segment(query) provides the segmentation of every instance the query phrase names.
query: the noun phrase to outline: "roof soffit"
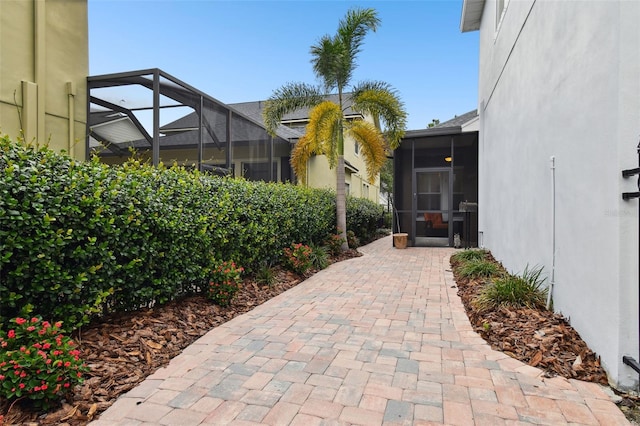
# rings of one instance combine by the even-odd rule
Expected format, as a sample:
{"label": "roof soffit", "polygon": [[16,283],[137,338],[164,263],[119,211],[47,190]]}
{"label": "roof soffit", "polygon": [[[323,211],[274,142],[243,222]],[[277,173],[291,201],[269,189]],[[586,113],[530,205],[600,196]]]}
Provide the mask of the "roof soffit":
{"label": "roof soffit", "polygon": [[481,20],[485,3],[485,0],[463,0],[462,14],[461,17],[460,28],[461,32],[466,32],[478,30],[480,29]]}

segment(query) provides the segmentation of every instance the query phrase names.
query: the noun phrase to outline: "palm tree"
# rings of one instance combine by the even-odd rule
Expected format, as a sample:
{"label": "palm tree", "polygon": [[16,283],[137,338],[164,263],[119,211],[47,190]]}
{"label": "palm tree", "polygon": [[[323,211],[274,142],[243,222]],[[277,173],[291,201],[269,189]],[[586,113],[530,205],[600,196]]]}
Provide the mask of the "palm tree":
{"label": "palm tree", "polygon": [[[319,87],[303,83],[289,83],[274,91],[266,103],[263,113],[263,118],[268,131],[273,135],[284,114],[303,108],[310,108],[309,120],[304,136],[299,140],[292,152],[291,163],[298,179],[305,183],[307,163],[312,155],[326,155],[331,168],[337,167],[336,198],[337,227],[344,239],[343,250],[349,249],[346,240],[346,206],[345,183],[344,142],[346,136],[353,138],[359,144],[363,158],[367,166],[369,181],[373,183],[386,159],[386,150],[397,148],[404,133],[406,122],[406,113],[397,93],[387,83],[366,81],[353,86],[350,95],[352,109],[373,118],[373,123],[362,120],[347,121],[344,116],[346,90],[356,67],[356,58],[361,49],[366,34],[370,30],[375,32],[380,22],[374,9],[355,8],[348,11],[346,17],[340,21],[337,33],[333,36],[325,35],[311,49],[313,70],[325,87]],[[327,100],[327,95],[337,90],[337,103]]]}

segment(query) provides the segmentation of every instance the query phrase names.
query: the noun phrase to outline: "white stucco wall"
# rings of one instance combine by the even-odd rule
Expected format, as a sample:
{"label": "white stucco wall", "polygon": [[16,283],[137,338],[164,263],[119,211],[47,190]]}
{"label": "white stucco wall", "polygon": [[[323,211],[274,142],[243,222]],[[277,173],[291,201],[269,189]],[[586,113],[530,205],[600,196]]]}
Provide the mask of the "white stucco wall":
{"label": "white stucco wall", "polygon": [[483,244],[512,272],[520,272],[527,266],[542,265],[550,276],[553,255],[552,220],[552,176],[549,158],[556,157],[556,256],[554,308],[566,316],[592,349],[599,355],[613,382],[620,387],[636,386],[639,375],[622,363],[622,355],[638,356],[638,200],[622,202],[621,191],[636,191],[636,179],[621,179],[621,169],[637,167],[636,147],[640,134],[640,3],[627,1],[577,1],[511,0],[496,32],[496,1],[488,0],[485,5],[480,32],[480,70],[479,93],[480,133],[479,164],[479,226]]}

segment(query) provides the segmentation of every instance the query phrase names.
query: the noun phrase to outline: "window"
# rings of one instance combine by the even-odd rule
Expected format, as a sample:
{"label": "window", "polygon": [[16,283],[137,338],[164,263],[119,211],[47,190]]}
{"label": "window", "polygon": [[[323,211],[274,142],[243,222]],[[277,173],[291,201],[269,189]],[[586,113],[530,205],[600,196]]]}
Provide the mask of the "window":
{"label": "window", "polygon": [[357,142],[354,143],[355,147],[355,154],[358,155],[359,155],[359,143]]}
{"label": "window", "polygon": [[350,194],[350,184],[345,182],[345,194],[348,195]]}
{"label": "window", "polygon": [[362,193],[363,198],[369,198],[369,185],[367,184],[363,184]]}

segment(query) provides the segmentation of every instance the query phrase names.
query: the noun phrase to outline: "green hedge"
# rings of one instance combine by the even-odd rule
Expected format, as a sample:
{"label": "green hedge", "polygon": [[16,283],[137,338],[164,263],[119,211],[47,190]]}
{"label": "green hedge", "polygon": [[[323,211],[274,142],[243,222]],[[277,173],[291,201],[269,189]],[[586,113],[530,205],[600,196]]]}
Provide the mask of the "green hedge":
{"label": "green hedge", "polygon": [[[75,328],[106,312],[124,311],[166,302],[179,296],[200,290],[216,261],[233,260],[250,270],[264,262],[276,260],[284,248],[294,243],[322,243],[335,229],[335,195],[331,191],[300,188],[294,185],[266,183],[208,176],[176,167],[168,169],[155,168],[133,161],[118,167],[110,167],[96,161],[81,162],[45,149],[21,145],[0,137],[0,312],[0,328],[8,324],[8,320],[17,316],[42,315],[45,320],[64,320],[66,329]],[[375,207],[354,199],[348,199],[348,226],[364,241],[376,224],[378,213]]]}
{"label": "green hedge", "polygon": [[362,244],[374,239],[377,229],[384,227],[384,207],[367,199],[347,197],[346,209],[347,211],[347,230],[353,231]]}

